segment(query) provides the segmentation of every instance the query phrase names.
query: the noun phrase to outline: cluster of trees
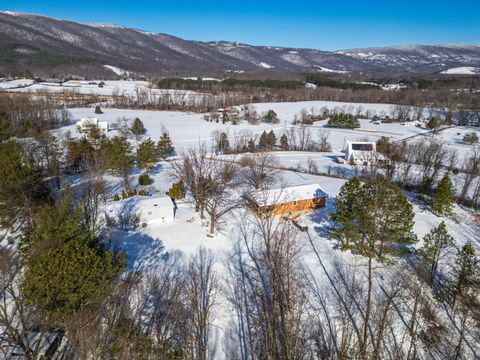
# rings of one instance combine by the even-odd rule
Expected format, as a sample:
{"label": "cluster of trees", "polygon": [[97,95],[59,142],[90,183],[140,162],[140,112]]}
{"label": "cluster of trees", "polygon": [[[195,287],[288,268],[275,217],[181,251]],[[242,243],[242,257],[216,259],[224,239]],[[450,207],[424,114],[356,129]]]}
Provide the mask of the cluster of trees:
{"label": "cluster of trees", "polygon": [[358,117],[354,115],[345,113],[341,113],[337,114],[334,114],[329,118],[328,123],[328,127],[335,128],[346,128],[350,129],[359,128],[360,124],[358,120]]}
{"label": "cluster of trees", "polygon": [[120,174],[124,181],[124,185],[126,189],[130,189],[132,167],[135,162],[137,167],[142,169],[149,170],[161,159],[165,159],[169,156],[173,154],[174,150],[171,139],[167,130],[163,128],[161,139],[156,143],[149,138],[138,144],[135,153],[129,138],[136,132],[144,132],[141,120],[137,118],[132,125],[120,130],[120,134],[111,138],[106,138],[99,135],[94,127],[88,135],[76,140],[68,136],[65,138],[65,144],[67,149],[66,156],[67,165],[75,172],[84,171],[91,167],[100,168],[104,171],[109,170]]}
{"label": "cluster of trees", "polygon": [[158,88],[165,89],[175,89],[199,91],[205,91],[216,92],[228,90],[235,90],[245,88],[255,88],[278,89],[296,89],[304,87],[304,82],[295,80],[261,79],[239,79],[229,78],[221,80],[203,80],[202,78],[194,79],[172,78],[166,78],[161,80],[157,84]]}
{"label": "cluster of trees", "polygon": [[326,87],[339,89],[362,90],[380,90],[380,86],[372,84],[361,83],[357,82],[343,81],[333,78],[328,75],[319,73],[308,73],[304,74],[305,80],[308,83],[313,84],[319,87]]}
{"label": "cluster of trees", "polygon": [[[441,262],[448,255],[448,249],[454,248],[454,239],[448,234],[444,221],[423,238],[423,244],[416,255],[409,255],[417,261],[412,274],[409,270],[408,277],[399,283],[389,283],[378,288],[378,271],[372,261],[386,263],[394,254],[407,254],[412,252],[412,246],[417,240],[412,231],[413,223],[413,214],[412,207],[398,187],[385,178],[373,177],[362,184],[357,178],[352,178],[342,188],[338,197],[336,211],[331,215],[335,225],[331,231],[332,236],[339,240],[342,249],[349,250],[366,258],[367,262],[366,281],[364,302],[352,307],[347,305],[345,309],[348,321],[352,323],[352,335],[355,339],[356,347],[351,348],[349,355],[358,358],[382,358],[382,353],[400,352],[394,357],[407,358],[419,356],[423,353],[438,354],[450,358],[457,358],[464,356],[468,333],[470,341],[475,338],[475,317],[479,315],[480,307],[478,300],[480,288],[480,279],[478,273],[480,263],[471,244],[467,243],[457,251],[457,255],[448,256],[452,264],[456,264],[450,269],[447,262]],[[408,334],[407,346],[398,347],[391,342],[391,350],[384,347],[389,343],[388,328],[401,319],[397,316],[409,319],[404,325]],[[459,330],[452,338],[446,339],[450,336],[448,331],[438,325],[439,319],[431,307],[442,306],[442,302],[448,303],[453,312],[450,325]],[[360,324],[356,324],[355,315],[357,305],[361,306]],[[398,307],[405,300],[410,311],[408,315]],[[430,296],[426,291],[422,291],[423,281],[432,287]],[[351,294],[348,300],[352,306],[352,298],[361,299]],[[440,272],[446,281],[438,282]],[[376,295],[381,288],[381,295]]]}
{"label": "cluster of trees", "polygon": [[67,109],[60,106],[58,102],[49,98],[37,98],[33,99],[26,95],[16,94],[14,95],[0,94],[0,141],[7,139],[13,136],[20,137],[24,137],[35,136],[43,132],[68,124],[70,120],[70,115]]}
{"label": "cluster of trees", "polygon": [[270,132],[264,131],[259,137],[251,134],[242,132],[231,136],[225,132],[215,131],[212,136],[213,140],[212,148],[215,153],[236,154],[248,152],[252,153],[257,152],[277,150],[284,151],[298,151],[327,152],[331,151],[331,146],[328,140],[330,133],[326,130],[320,130],[315,138],[308,126],[303,123],[298,126],[287,129],[278,139],[272,129]]}
{"label": "cluster of trees", "polygon": [[[449,189],[447,198],[454,198],[460,203],[474,207],[480,206],[480,148],[477,144],[473,144],[468,153],[463,159],[459,159],[456,152],[441,142],[431,141],[412,141],[392,142],[386,138],[382,138],[377,141],[377,151],[387,156],[389,161],[384,170],[385,175],[390,179],[406,189],[416,189],[421,194],[433,197],[441,183],[440,190]],[[450,178],[442,179],[447,173],[462,174],[457,177],[459,189],[458,193],[454,193]]]}

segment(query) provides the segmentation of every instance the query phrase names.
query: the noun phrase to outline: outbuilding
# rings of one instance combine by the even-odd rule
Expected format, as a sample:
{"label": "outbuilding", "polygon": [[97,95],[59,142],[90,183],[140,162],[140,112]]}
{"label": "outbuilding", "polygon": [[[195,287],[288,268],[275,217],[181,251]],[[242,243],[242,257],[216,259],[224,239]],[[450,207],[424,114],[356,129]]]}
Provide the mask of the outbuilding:
{"label": "outbuilding", "polygon": [[302,213],[313,210],[317,208],[325,206],[327,196],[319,184],[313,183],[315,184],[309,184],[276,189],[260,190],[254,193],[251,199],[254,207],[260,212],[267,213],[273,213],[277,215],[293,217]]}

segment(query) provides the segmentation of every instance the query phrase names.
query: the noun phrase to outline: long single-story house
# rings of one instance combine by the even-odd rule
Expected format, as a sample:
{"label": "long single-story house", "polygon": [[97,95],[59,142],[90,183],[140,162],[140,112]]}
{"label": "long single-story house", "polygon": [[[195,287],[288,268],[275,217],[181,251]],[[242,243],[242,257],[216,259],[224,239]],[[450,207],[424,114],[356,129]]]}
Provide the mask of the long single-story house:
{"label": "long single-story house", "polygon": [[345,152],[345,161],[351,164],[359,165],[376,163],[378,160],[378,155],[376,149],[376,142],[357,142],[347,141]]}
{"label": "long single-story house", "polygon": [[76,129],[78,133],[88,133],[92,128],[96,127],[99,131],[101,135],[105,135],[108,133],[109,129],[108,122],[103,122],[98,120],[98,118],[82,118],[81,120],[76,123]]}
{"label": "long single-story house", "polygon": [[276,215],[287,216],[291,216],[325,206],[327,195],[323,189],[317,184],[308,184],[282,188],[278,189],[262,190],[255,192],[251,198],[251,202],[256,209],[261,212],[268,213],[272,212]]}

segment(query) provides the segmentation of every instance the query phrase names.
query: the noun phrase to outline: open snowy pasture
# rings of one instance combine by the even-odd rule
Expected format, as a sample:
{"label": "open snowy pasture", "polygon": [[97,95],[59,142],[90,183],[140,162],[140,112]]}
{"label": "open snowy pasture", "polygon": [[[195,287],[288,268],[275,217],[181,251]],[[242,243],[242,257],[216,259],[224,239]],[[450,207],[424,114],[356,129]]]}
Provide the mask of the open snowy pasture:
{"label": "open snowy pasture", "polygon": [[[316,106],[318,110],[329,102],[301,102],[299,103],[280,103],[254,104],[259,113],[272,109],[277,112],[280,122],[276,124],[261,123],[257,125],[252,125],[242,120],[238,125],[226,124],[205,121],[202,114],[161,111],[103,108],[103,114],[94,114],[94,108],[74,108],[70,110],[74,122],[84,117],[96,117],[101,121],[107,121],[110,125],[122,118],[132,119],[139,117],[144,124],[146,131],[143,138],[150,138],[155,141],[159,139],[164,128],[168,131],[177,150],[195,146],[200,142],[210,145],[214,138],[213,133],[217,131],[224,132],[229,136],[231,144],[242,135],[249,137],[258,137],[263,132],[273,130],[278,138],[289,129],[297,127],[291,124],[296,114],[302,110]],[[384,136],[396,140],[418,136],[427,131],[416,127],[409,127],[398,124],[375,124],[368,120],[360,120],[361,127],[355,130],[343,129],[331,129],[327,127],[327,120],[322,120],[308,127],[312,141],[316,140],[320,132],[327,132],[329,136],[329,141],[334,152],[342,152],[346,141],[355,141],[362,140],[375,141]],[[61,132],[70,130],[73,136],[77,136],[74,123],[56,131]],[[342,103],[330,102],[332,108]],[[110,131],[108,136],[114,136],[117,131]],[[380,107],[386,105],[376,105]]]}
{"label": "open snowy pasture", "polygon": [[144,92],[148,91],[150,95],[174,94],[191,95],[196,94],[191,91],[173,90],[153,89],[153,85],[149,82],[145,81],[121,80],[94,80],[90,81],[72,80],[62,83],[48,82],[36,83],[32,80],[26,79],[22,79],[4,82],[0,82],[0,87],[15,92],[26,92],[30,93],[41,92],[48,92],[57,93],[69,92],[77,94],[109,96],[117,95],[134,96],[140,92]]}

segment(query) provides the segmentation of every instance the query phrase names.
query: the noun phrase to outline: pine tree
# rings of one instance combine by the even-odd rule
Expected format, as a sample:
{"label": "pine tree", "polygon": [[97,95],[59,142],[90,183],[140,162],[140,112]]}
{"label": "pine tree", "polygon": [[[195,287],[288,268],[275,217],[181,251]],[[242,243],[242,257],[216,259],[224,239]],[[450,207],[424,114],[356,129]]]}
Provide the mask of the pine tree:
{"label": "pine tree", "polygon": [[163,131],[162,135],[160,139],[157,144],[157,148],[159,155],[162,159],[166,159],[169,156],[174,152],[174,148],[172,144],[172,141],[167,131]]}
{"label": "pine tree", "polygon": [[138,147],[136,156],[137,166],[144,169],[152,168],[157,161],[158,151],[156,144],[149,138],[141,143]]}
{"label": "pine tree", "polygon": [[118,262],[111,252],[100,250],[82,241],[72,240],[57,248],[51,248],[28,262],[21,287],[22,297],[25,303],[33,307],[50,326],[61,326],[70,316],[79,311],[88,311],[95,308],[100,300],[111,291],[111,286],[118,277],[123,267],[123,261]]}
{"label": "pine tree", "polygon": [[247,144],[247,150],[250,152],[255,152],[256,148],[255,141],[253,139],[249,139],[249,140]]}
{"label": "pine tree", "polygon": [[267,147],[268,147],[268,136],[265,130],[261,135],[259,141],[259,146],[262,150],[263,149]]}
{"label": "pine tree", "polygon": [[423,242],[423,247],[419,251],[420,254],[429,265],[430,267],[429,273],[430,277],[431,284],[433,285],[437,274],[438,268],[438,264],[445,254],[446,250],[454,246],[455,243],[453,237],[449,235],[446,229],[446,224],[442,221],[439,226],[433,229],[424,237]]}
{"label": "pine tree", "polygon": [[340,227],[332,229],[332,236],[340,241],[341,249],[347,251],[350,247],[350,240],[361,235],[357,231],[357,224],[353,220],[361,209],[361,197],[363,197],[361,183],[357,177],[353,177],[343,185],[336,199],[336,210],[331,215],[331,219],[336,223],[340,225]]}
{"label": "pine tree", "polygon": [[103,114],[103,112],[98,104],[97,106],[96,104],[95,111],[94,110],[95,114]]}
{"label": "pine tree", "polygon": [[332,215],[332,220],[336,221],[338,226],[332,230],[332,237],[339,239],[342,249],[347,249],[366,257],[368,261],[367,295],[365,308],[362,339],[359,346],[360,354],[362,358],[366,356],[369,340],[368,332],[372,307],[373,271],[373,260],[385,261],[390,255],[400,252],[402,247],[410,245],[416,240],[412,231],[414,214],[411,205],[398,187],[382,177],[367,181],[364,185],[360,185],[358,178],[353,178],[344,185],[337,200],[337,209]]}
{"label": "pine tree", "polygon": [[131,132],[135,135],[143,135],[145,132],[145,130],[143,122],[137,117],[135,119],[131,128]]}
{"label": "pine tree", "polygon": [[268,143],[269,148],[273,149],[275,147],[276,143],[276,137],[272,129],[267,135]]}
{"label": "pine tree", "polygon": [[229,121],[229,115],[227,111],[225,109],[222,114],[222,123],[224,124]]}
{"label": "pine tree", "polygon": [[454,269],[454,277],[452,289],[452,304],[454,307],[458,297],[461,296],[470,295],[477,296],[480,289],[480,260],[476,254],[472,244],[469,242],[463,246],[458,256],[458,260]]}
{"label": "pine tree", "polygon": [[230,146],[227,134],[224,132],[222,132],[219,136],[217,142],[217,151],[221,152],[222,153],[228,153]]}
{"label": "pine tree", "polygon": [[283,134],[280,139],[280,147],[282,151],[288,151],[289,149],[288,139],[286,135],[287,134]]}
{"label": "pine tree", "polygon": [[185,187],[183,182],[181,180],[180,182],[173,184],[167,192],[166,194],[171,198],[175,200],[182,199],[185,197]]}
{"label": "pine tree", "polygon": [[442,179],[438,185],[435,191],[433,199],[432,208],[437,214],[442,215],[451,213],[454,201],[454,187],[447,173]]}

